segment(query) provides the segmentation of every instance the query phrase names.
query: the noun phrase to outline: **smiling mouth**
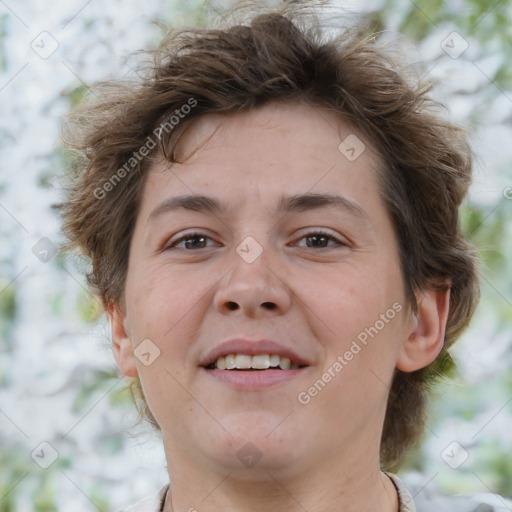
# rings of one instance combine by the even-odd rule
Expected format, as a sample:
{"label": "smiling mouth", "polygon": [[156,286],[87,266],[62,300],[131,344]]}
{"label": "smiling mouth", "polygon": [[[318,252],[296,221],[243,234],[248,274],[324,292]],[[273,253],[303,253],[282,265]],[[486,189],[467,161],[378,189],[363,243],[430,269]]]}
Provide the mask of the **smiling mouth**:
{"label": "smiling mouth", "polygon": [[[233,369],[226,369],[226,371],[248,372],[263,372],[267,370],[284,370],[280,368],[259,369],[251,368],[245,369],[241,369],[235,368]],[[214,366],[214,365],[209,365],[206,369],[210,370],[219,369]],[[290,370],[303,368],[306,366],[298,366],[300,367],[295,366],[297,367],[292,367],[287,370]]]}
{"label": "smiling mouth", "polygon": [[261,354],[253,356],[245,354],[229,354],[223,357],[221,357],[204,368],[211,370],[242,371],[252,371],[261,372],[267,370],[294,370],[306,367],[308,365],[300,365],[292,364],[291,360],[285,357],[282,357],[276,354]]}

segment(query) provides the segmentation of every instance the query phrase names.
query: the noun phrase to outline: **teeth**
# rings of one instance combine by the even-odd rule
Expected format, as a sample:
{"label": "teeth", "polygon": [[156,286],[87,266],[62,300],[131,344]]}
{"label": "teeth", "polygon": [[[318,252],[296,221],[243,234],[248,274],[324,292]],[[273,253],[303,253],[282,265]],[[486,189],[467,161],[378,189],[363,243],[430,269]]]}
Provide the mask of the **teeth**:
{"label": "teeth", "polygon": [[286,358],[280,358],[279,368],[286,370],[291,368],[291,363],[290,359]]}
{"label": "teeth", "polygon": [[270,356],[267,354],[263,355],[252,356],[251,361],[251,367],[257,369],[268,369],[270,366]]}
{"label": "teeth", "polygon": [[252,357],[248,355],[237,354],[235,358],[235,362],[237,370],[238,369],[250,369],[252,364]]}
{"label": "teeth", "polygon": [[254,369],[261,370],[278,367],[284,370],[293,369],[297,369],[298,365],[292,365],[290,359],[285,357],[281,357],[278,355],[261,354],[261,355],[252,356],[244,354],[230,354],[223,357],[221,357],[214,363],[216,368],[222,370],[229,370],[238,369],[242,370],[247,369]]}
{"label": "teeth", "polygon": [[280,358],[280,356],[278,355],[271,355],[270,358],[270,365],[271,367],[275,367],[279,366]]}

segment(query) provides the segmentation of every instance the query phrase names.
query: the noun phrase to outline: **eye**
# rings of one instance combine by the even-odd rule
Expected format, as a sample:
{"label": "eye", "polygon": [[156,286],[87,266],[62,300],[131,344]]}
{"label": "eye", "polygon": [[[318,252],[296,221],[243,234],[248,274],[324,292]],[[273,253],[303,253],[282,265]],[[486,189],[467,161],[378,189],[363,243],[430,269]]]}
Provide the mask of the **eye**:
{"label": "eye", "polygon": [[[335,246],[346,246],[349,244],[342,241],[338,238],[334,236],[329,232],[319,229],[305,234],[298,240],[306,240],[306,248],[317,248],[326,249],[334,246],[328,243],[333,241]],[[208,247],[207,240],[213,240],[204,233],[194,232],[185,235],[165,247],[165,250],[173,248],[188,250],[203,249]]]}
{"label": "eye", "polygon": [[[165,249],[175,248],[188,250],[192,249],[202,249],[207,247],[205,244],[207,240],[211,240],[211,238],[203,233],[195,232],[193,233],[189,233],[170,244],[165,247]],[[185,245],[181,247],[177,247],[181,244]]]}
{"label": "eye", "polygon": [[[330,241],[334,242],[337,246],[347,246],[348,244],[342,241],[328,232],[323,230],[316,230],[305,234],[299,239],[301,240],[306,239],[306,247],[311,248],[329,248],[328,243]],[[333,247],[332,245],[329,247]]]}

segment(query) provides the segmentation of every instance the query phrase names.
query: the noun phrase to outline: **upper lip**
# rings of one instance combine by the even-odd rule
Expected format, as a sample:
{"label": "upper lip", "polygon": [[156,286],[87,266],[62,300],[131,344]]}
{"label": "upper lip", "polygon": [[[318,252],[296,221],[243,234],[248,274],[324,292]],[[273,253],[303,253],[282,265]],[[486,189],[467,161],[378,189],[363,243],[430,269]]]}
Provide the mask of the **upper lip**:
{"label": "upper lip", "polygon": [[244,339],[232,339],[221,343],[210,351],[200,362],[200,366],[206,367],[215,362],[219,357],[223,357],[229,354],[244,354],[253,356],[262,354],[277,355],[290,359],[291,363],[298,366],[309,366],[309,362],[297,354],[291,349],[274,341],[266,339],[251,341]]}

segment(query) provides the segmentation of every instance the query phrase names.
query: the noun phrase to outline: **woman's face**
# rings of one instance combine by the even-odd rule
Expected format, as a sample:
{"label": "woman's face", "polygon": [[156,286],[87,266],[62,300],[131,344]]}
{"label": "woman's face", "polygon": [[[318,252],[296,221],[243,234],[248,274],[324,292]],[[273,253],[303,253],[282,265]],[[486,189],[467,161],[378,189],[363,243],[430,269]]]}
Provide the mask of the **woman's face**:
{"label": "woman's face", "polygon": [[[379,196],[376,169],[380,162],[364,138],[332,112],[307,106],[274,104],[252,111],[222,117],[211,114],[198,119],[186,133],[177,150],[183,157],[198,149],[184,164],[154,164],[148,175],[131,244],[122,326],[113,327],[117,342],[126,332],[120,366],[128,376],[139,375],[150,409],[161,427],[170,464],[188,460],[205,467],[237,468],[241,471],[299,471],[319,465],[360,460],[361,453],[378,453],[388,391],[402,346],[413,327],[404,296],[397,246],[390,219]],[[286,369],[207,369],[217,355],[238,354],[239,366],[281,364]],[[225,342],[242,339],[246,343],[222,347]],[[288,370],[285,356],[301,368]],[[230,356],[223,363],[232,365]]]}

